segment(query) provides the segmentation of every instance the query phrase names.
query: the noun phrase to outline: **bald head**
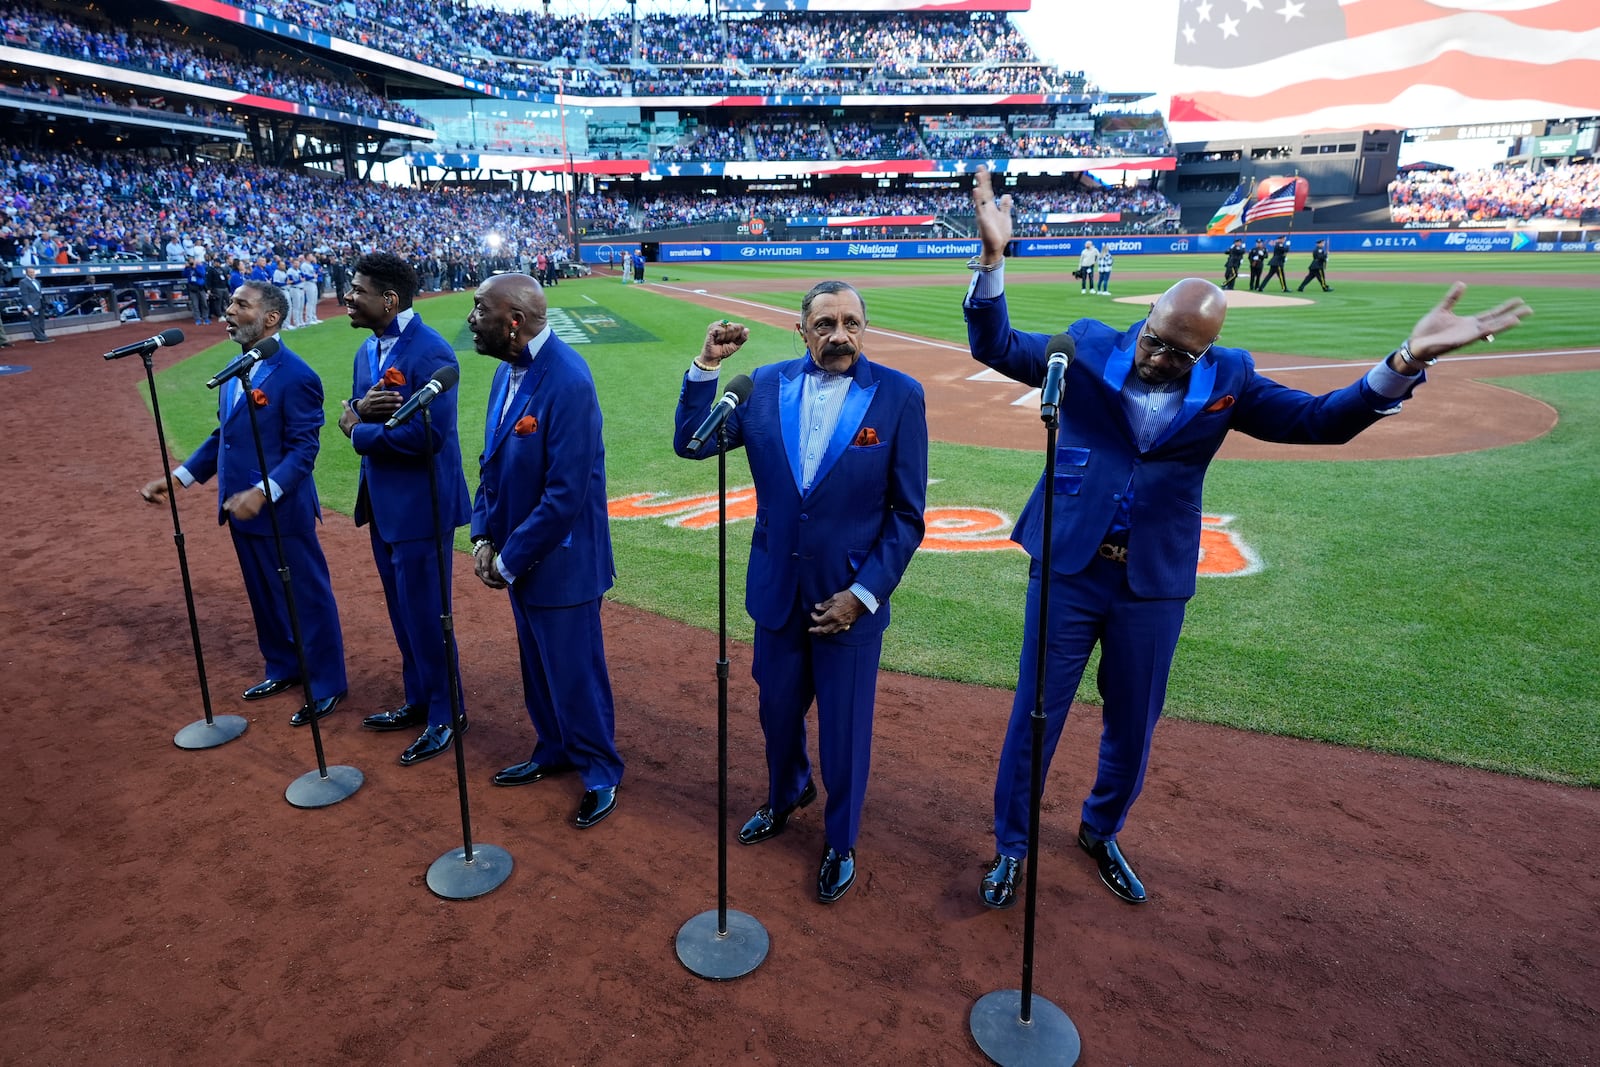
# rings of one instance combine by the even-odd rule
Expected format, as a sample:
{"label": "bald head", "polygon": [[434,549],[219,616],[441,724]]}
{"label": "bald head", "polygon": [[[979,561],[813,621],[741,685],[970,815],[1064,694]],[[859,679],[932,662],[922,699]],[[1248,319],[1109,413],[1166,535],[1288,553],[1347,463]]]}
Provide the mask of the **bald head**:
{"label": "bald head", "polygon": [[479,352],[504,360],[514,360],[547,323],[548,307],[542,286],[527,274],[504,274],[490,277],[475,290],[473,309],[468,318],[468,326],[475,339],[475,346]]}
{"label": "bald head", "polygon": [[1204,279],[1186,278],[1173,285],[1153,304],[1137,346],[1135,369],[1141,379],[1152,384],[1176,381],[1189,373],[1194,362],[1188,355],[1203,353],[1220,335],[1227,310],[1226,296],[1218,286]]}

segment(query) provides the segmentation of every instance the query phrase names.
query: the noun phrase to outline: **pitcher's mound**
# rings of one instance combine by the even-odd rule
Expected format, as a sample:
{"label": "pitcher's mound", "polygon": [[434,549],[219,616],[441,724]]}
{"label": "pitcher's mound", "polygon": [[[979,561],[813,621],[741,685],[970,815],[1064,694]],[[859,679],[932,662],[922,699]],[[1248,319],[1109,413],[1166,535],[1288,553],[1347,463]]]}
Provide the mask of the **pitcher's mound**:
{"label": "pitcher's mound", "polygon": [[[1229,307],[1279,307],[1310,304],[1312,301],[1302,296],[1296,296],[1236,290],[1222,290],[1226,298]],[[1160,292],[1142,295],[1114,296],[1113,302],[1148,305],[1160,297]]]}

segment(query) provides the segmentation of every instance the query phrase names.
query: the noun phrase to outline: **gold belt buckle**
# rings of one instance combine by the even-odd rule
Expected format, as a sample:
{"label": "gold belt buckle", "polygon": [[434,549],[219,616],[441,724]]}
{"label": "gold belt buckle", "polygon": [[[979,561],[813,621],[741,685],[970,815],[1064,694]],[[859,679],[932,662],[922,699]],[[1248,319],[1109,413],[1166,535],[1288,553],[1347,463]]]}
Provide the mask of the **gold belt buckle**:
{"label": "gold belt buckle", "polygon": [[1109,543],[1101,543],[1098,548],[1098,555],[1103,558],[1115,563],[1126,565],[1127,561],[1127,546]]}

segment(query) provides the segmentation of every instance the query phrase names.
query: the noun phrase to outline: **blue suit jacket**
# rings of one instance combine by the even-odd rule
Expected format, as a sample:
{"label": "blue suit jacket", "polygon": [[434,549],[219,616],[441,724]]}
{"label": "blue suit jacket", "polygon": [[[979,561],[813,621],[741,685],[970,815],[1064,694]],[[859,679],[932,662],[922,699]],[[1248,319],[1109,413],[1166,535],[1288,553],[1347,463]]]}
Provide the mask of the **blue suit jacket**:
{"label": "blue suit jacket", "polygon": [[[1095,320],[1081,319],[1068,328],[1077,348],[1064,382],[1057,453],[1052,571],[1075,574],[1089,564],[1130,487],[1133,495],[1128,564],[1130,588],[1139,596],[1185,598],[1194,594],[1202,524],[1202,490],[1205,472],[1230,428],[1276,443],[1341,444],[1399,407],[1399,402],[1379,396],[1362,380],[1320,397],[1286,387],[1258,373],[1248,351],[1215,345],[1191,371],[1180,413],[1146,453],[1139,453],[1119,395],[1133,367],[1134,345],[1143,321],[1122,332]],[[1047,335],[1011,330],[1003,297],[969,300],[966,315],[972,356],[1024,385],[1041,386],[1047,365]],[[1043,554],[1043,476],[1018,520],[1012,538],[1037,560]]]}
{"label": "blue suit jacket", "polygon": [[[277,521],[287,527],[310,528],[320,517],[319,504],[312,474],[320,443],[320,430],[324,422],[322,383],[316,373],[290,349],[283,347],[255,371],[254,387],[267,396],[266,406],[255,409],[267,465],[267,478],[279,486],[283,494],[276,504]],[[234,392],[226,385],[219,387],[219,426],[182,465],[201,483],[218,474],[218,524],[230,520],[220,505],[230,496],[263,480],[252,435],[247,394],[238,404],[229,404]],[[254,519],[234,522],[238,531],[259,536],[270,536],[273,525],[265,507]]]}
{"label": "blue suit jacket", "polygon": [[[427,409],[433,430],[433,441],[425,440],[423,415],[419,413],[394,430],[386,430],[382,422],[361,422],[352,427],[351,441],[362,458],[354,518],[357,526],[373,521],[385,542],[432,539],[434,529],[427,463],[432,461],[438,486],[441,530],[448,531],[469,522],[471,505],[463,472],[457,428],[457,389],[451,389],[437,396]],[[456,355],[447,341],[416,315],[395,343],[388,367],[400,370],[406,382],[395,389],[407,399],[443,366],[457,367]],[[368,336],[354,357],[353,400],[364,396],[376,380],[377,338]]]}
{"label": "blue suit jacket", "polygon": [[[923,536],[928,446],[924,396],[920,383],[902,373],[858,357],[841,414],[809,492],[802,495],[799,445],[801,388],[807,357],[755,369],[751,396],[727,421],[731,447],[745,447],[755,485],[758,503],[746,581],[745,609],[759,626],[779,629],[799,604],[809,608],[858,582],[880,601],[879,611],[862,616],[852,627],[851,639],[864,640],[882,633],[889,623],[888,599],[899,583]],[[718,382],[690,382],[686,376],[677,407],[674,446],[679,455],[698,459],[716,455],[715,438],[695,452],[688,451],[688,439],[720,394]],[[869,428],[877,438],[876,444],[857,444],[858,437]]]}
{"label": "blue suit jacket", "polygon": [[[613,584],[614,566],[608,519],[602,417],[593,379],[586,362],[568,345],[552,334],[535,354],[503,421],[499,419],[511,368],[503,363],[495,373],[488,403],[484,449],[480,459],[480,482],[474,501],[471,523],[472,537],[488,536],[498,551],[503,565],[516,579],[512,592],[534,607],[568,607],[598,598]],[[532,421],[528,432],[518,433],[514,427],[526,417]]]}

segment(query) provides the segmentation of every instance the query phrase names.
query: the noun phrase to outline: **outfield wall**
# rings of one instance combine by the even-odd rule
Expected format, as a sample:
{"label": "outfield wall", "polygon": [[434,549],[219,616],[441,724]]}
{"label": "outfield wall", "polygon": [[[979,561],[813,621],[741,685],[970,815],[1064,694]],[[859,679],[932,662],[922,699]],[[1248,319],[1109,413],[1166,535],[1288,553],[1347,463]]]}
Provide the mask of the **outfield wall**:
{"label": "outfield wall", "polygon": [[[660,242],[657,263],[846,261],[968,258],[980,252],[980,242],[975,238],[790,242]],[[1463,230],[1320,232],[1288,234],[1293,251],[1308,252],[1315,240],[1327,240],[1332,253],[1384,251],[1418,252],[1600,252],[1600,241],[1550,241],[1525,230]],[[1013,243],[1015,257],[1077,257],[1089,239],[1116,255],[1191,253],[1223,254],[1236,238],[1243,237],[1249,245],[1258,235],[1269,242],[1282,234],[1238,232],[1226,235],[1142,235],[1102,237],[1017,238]],[[637,243],[599,243],[582,245],[582,261],[592,264],[612,264],[625,253],[638,250]]]}

